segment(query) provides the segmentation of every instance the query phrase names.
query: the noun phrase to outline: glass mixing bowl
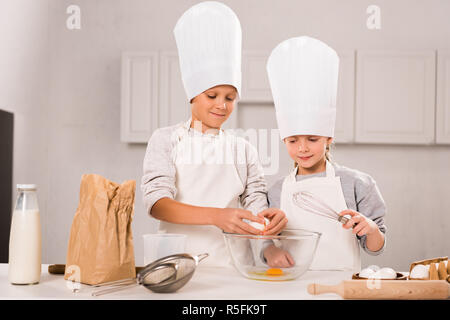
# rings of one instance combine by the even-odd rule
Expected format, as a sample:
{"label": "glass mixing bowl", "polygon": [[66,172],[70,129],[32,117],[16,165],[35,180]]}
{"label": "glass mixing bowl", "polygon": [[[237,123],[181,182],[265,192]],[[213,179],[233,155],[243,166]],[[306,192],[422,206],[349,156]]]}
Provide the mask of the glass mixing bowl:
{"label": "glass mixing bowl", "polygon": [[[299,229],[285,229],[280,235],[247,235],[228,233],[224,233],[224,237],[230,254],[237,270],[244,276],[251,279],[260,280],[277,281],[292,280],[304,274],[308,269],[314,257],[321,234],[320,233]],[[265,260],[271,252],[273,257],[281,257],[281,263],[276,258]],[[289,265],[285,264],[290,261]]]}

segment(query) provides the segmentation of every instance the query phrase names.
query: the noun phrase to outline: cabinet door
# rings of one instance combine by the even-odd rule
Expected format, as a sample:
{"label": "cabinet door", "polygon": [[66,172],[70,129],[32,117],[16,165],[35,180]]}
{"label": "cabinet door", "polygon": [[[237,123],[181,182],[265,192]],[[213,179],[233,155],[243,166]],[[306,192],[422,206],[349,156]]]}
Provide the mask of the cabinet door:
{"label": "cabinet door", "polygon": [[400,52],[396,51],[357,51],[357,72],[356,85],[357,89],[356,104],[356,134],[355,141],[365,143],[424,144],[434,143],[435,97],[435,51]]}
{"label": "cabinet door", "polygon": [[178,56],[176,51],[166,51],[161,53],[161,66],[160,89],[161,95],[159,107],[160,111],[160,126],[168,126],[176,124],[182,121],[187,121],[191,113],[190,105],[183,86],[179,64]]}
{"label": "cabinet door", "polygon": [[135,52],[125,52],[122,56],[121,91],[121,141],[126,142],[147,142],[153,131],[159,126],[158,111],[158,56],[157,52],[147,52],[143,53]]}
{"label": "cabinet door", "polygon": [[335,136],[335,143],[349,143],[354,141],[354,101],[355,89],[354,91],[355,83],[355,50],[339,50],[338,54],[340,59],[338,85],[336,113]]}
{"label": "cabinet door", "polygon": [[259,102],[273,103],[273,100],[267,73],[266,66],[270,52],[260,51],[244,51],[242,58],[242,101],[246,103]]}
{"label": "cabinet door", "polygon": [[436,142],[439,144],[450,144],[450,51],[438,51],[437,86],[437,101],[436,124]]}

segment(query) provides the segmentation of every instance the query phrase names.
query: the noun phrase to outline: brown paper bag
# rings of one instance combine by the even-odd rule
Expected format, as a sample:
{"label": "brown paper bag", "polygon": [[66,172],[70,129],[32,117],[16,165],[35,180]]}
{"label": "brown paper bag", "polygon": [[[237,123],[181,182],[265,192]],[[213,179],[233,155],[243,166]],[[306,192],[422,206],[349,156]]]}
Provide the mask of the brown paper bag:
{"label": "brown paper bag", "polygon": [[134,252],[131,225],[134,208],[135,188],[136,184],[134,180],[126,181],[120,185],[95,174],[84,174],[81,181],[79,204],[72,223],[66,261],[65,279],[91,285],[128,278],[136,277]]}

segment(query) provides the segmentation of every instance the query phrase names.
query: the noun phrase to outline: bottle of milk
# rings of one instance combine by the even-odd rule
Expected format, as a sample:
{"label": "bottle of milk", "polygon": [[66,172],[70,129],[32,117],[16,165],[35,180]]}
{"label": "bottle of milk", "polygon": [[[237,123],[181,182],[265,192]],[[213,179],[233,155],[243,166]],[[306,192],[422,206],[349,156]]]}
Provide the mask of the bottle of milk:
{"label": "bottle of milk", "polygon": [[36,190],[36,185],[23,185],[17,184],[18,194],[14,211],[12,217],[9,248],[9,271],[8,275],[9,281],[13,284],[34,284],[40,282],[41,266],[41,231],[40,218]]}

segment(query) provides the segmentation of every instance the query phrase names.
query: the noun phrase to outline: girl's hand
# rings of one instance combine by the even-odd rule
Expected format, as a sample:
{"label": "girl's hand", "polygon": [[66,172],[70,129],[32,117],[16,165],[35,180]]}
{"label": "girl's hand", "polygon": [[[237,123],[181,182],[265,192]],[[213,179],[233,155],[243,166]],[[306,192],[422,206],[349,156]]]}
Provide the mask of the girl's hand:
{"label": "girl's hand", "polygon": [[339,213],[340,216],[346,215],[350,215],[351,217],[347,223],[343,224],[344,229],[348,229],[353,228],[352,233],[359,236],[368,235],[375,233],[378,229],[378,225],[372,220],[366,217],[362,214],[358,212],[351,210],[345,210]]}
{"label": "girl's hand", "polygon": [[218,209],[218,213],[214,213],[214,220],[213,224],[224,231],[230,233],[246,234],[250,234],[261,235],[262,231],[257,229],[253,227],[248,223],[242,220],[245,219],[259,223],[264,225],[264,218],[253,215],[251,211],[246,210],[237,208],[226,208],[222,209]]}
{"label": "girl's hand", "polygon": [[265,235],[272,235],[280,233],[281,231],[286,225],[288,221],[283,211],[277,208],[269,208],[265,210],[264,210],[257,214],[257,216],[262,218],[262,219],[266,218],[270,220],[270,222],[263,231],[264,236]]}
{"label": "girl's hand", "polygon": [[267,264],[272,268],[284,268],[291,267],[295,265],[295,262],[291,255],[286,251],[277,247],[274,245],[270,245],[265,249],[263,254],[266,260],[267,260]]}

